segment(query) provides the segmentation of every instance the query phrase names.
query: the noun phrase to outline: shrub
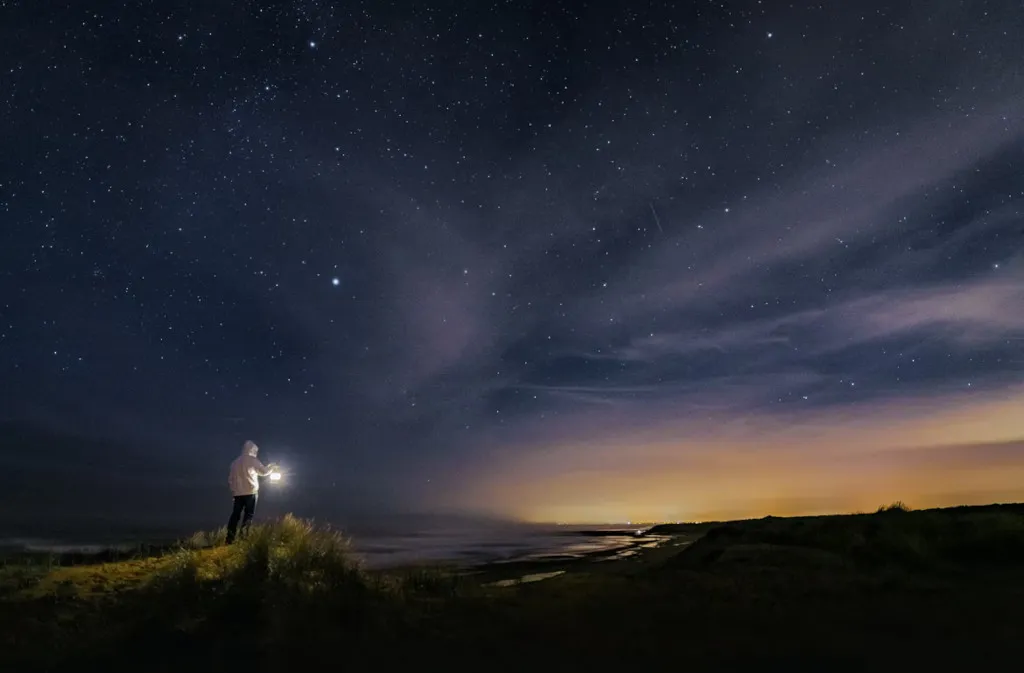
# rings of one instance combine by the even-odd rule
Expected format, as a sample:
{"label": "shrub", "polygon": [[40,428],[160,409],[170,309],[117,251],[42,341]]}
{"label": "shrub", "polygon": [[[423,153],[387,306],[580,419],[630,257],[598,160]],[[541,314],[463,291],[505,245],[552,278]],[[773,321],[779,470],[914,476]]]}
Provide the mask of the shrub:
{"label": "shrub", "polygon": [[888,505],[881,505],[876,511],[876,513],[903,513],[912,511],[911,508],[901,501],[896,501]]}

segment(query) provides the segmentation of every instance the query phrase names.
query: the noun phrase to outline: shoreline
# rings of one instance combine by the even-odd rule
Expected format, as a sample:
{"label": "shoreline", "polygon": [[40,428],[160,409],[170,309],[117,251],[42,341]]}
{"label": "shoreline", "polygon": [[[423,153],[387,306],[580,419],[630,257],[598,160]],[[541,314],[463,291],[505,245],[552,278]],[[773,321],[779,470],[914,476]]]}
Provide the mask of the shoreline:
{"label": "shoreline", "polygon": [[635,541],[611,548],[601,549],[570,556],[550,555],[537,558],[527,558],[478,564],[467,568],[460,574],[474,579],[485,585],[506,587],[520,585],[567,575],[614,573],[628,574],[632,571],[640,571],[674,555],[694,542],[698,537],[682,534],[673,535],[638,536]]}
{"label": "shoreline", "polygon": [[[400,530],[382,535],[339,532],[347,540],[353,555],[361,559],[368,569],[383,569],[427,565],[457,566],[461,568],[529,560],[569,559],[587,557],[593,554],[624,550],[644,541],[642,528],[602,528],[536,525],[531,527],[454,529],[449,528]],[[225,536],[222,529],[174,536],[140,535],[134,538],[106,536],[74,538],[19,536],[0,538],[0,559],[47,559],[69,563],[101,562],[156,554],[191,545],[196,538],[203,538],[205,547],[214,546],[208,542]],[[258,526],[273,525],[279,520],[271,519],[254,524]]]}
{"label": "shoreline", "polygon": [[[402,573],[426,568],[447,571],[464,576],[493,576],[503,579],[522,572],[553,568],[570,569],[600,562],[624,561],[659,546],[678,535],[643,535],[641,530],[572,530],[562,534],[566,540],[579,539],[579,545],[551,546],[540,544],[534,548],[486,559],[486,552],[476,553],[472,541],[463,549],[453,549],[450,556],[433,556],[428,550],[423,558],[394,563],[385,562],[386,555],[360,550],[358,542],[353,542],[351,552],[370,573]],[[0,547],[0,562],[19,565],[54,567],[90,566],[159,557],[187,546],[187,540],[109,544],[37,544]],[[622,539],[616,543],[603,546],[596,541],[613,537]],[[595,540],[594,549],[585,548],[587,539]],[[202,548],[209,550],[224,546],[220,543]],[[415,555],[417,551],[411,550],[403,553]]]}

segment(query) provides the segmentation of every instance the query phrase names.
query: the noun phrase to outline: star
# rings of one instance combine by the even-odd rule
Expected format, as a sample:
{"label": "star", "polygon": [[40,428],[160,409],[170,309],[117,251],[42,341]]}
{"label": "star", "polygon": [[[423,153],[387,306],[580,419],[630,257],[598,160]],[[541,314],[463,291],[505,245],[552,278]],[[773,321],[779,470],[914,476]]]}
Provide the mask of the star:
{"label": "star", "polygon": [[338,277],[334,277],[331,281],[332,285],[336,287],[340,286],[340,280]]}

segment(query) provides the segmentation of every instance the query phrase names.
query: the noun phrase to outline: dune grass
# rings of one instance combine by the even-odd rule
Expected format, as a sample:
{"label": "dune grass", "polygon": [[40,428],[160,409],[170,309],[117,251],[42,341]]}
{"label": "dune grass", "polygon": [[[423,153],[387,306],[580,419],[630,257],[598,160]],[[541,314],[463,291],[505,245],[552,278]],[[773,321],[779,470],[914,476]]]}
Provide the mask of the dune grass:
{"label": "dune grass", "polygon": [[[279,657],[317,639],[353,640],[372,631],[386,633],[415,617],[417,603],[425,607],[456,595],[461,582],[450,574],[426,568],[388,574],[367,572],[341,532],[287,515],[279,521],[254,527],[232,545],[223,545],[223,530],[199,533],[153,556],[122,561],[60,566],[10,567],[0,575],[8,604],[17,603],[26,610],[23,622],[9,632],[5,651],[21,656],[22,663],[35,658],[45,662],[102,660],[128,643],[131,650],[153,646],[169,635],[190,639],[192,648],[217,654],[219,640],[226,635],[243,635],[254,642],[242,658]],[[48,651],[19,648],[18,644],[52,642]]]}
{"label": "dune grass", "polygon": [[232,546],[223,545],[223,530],[199,534],[153,554],[116,561],[0,568],[0,670],[211,670],[233,666],[251,670],[386,670],[390,665],[447,666],[447,670],[516,670],[565,657],[569,671],[614,662],[679,664],[682,653],[690,671],[763,663],[841,670],[837,663],[879,665],[871,653],[885,650],[894,668],[902,652],[915,667],[931,657],[942,663],[971,658],[980,640],[988,653],[1019,650],[1019,607],[1024,601],[1024,509],[1009,507],[916,511],[889,505],[872,514],[784,519],[772,518],[699,527],[664,548],[613,563],[581,562],[556,578],[504,588],[439,567],[382,572],[364,568],[341,532],[291,517],[256,527]]}
{"label": "dune grass", "polygon": [[894,513],[907,512],[911,511],[911,508],[901,501],[895,501],[887,505],[880,506],[876,511],[876,513]]}

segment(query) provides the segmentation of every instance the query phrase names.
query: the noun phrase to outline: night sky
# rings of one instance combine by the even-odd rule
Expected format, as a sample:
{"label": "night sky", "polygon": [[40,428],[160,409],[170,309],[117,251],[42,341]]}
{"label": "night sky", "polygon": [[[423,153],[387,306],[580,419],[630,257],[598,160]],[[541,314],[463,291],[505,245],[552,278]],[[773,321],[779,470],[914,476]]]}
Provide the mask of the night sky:
{"label": "night sky", "polygon": [[880,3],[668,2],[49,2],[0,0],[0,411],[4,480],[0,523],[210,520],[225,518],[226,467],[247,438],[290,471],[286,487],[264,496],[264,507],[345,521],[372,512],[465,512],[549,521],[676,519],[869,509],[898,498],[916,506],[1024,499],[1024,13],[1017,2]]}

